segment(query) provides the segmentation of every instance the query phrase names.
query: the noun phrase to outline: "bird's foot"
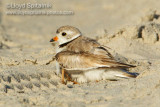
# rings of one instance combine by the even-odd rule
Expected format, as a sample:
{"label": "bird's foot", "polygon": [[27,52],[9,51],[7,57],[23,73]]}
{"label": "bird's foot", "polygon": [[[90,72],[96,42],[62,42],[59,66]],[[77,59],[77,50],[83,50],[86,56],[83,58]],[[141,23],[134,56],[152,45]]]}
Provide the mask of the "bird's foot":
{"label": "bird's foot", "polygon": [[74,81],[72,81],[74,85],[75,84],[80,84],[78,82]]}

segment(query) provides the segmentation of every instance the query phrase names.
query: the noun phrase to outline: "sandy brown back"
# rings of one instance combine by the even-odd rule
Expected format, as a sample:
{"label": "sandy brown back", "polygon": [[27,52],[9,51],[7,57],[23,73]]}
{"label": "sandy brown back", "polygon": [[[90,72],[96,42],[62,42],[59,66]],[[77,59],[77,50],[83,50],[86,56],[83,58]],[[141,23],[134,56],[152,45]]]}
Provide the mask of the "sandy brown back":
{"label": "sandy brown back", "polygon": [[66,51],[79,52],[85,52],[94,54],[98,55],[102,55],[106,58],[113,58],[113,57],[105,47],[99,44],[96,40],[92,39],[82,36],[81,36],[77,38],[71,42],[66,45]]}

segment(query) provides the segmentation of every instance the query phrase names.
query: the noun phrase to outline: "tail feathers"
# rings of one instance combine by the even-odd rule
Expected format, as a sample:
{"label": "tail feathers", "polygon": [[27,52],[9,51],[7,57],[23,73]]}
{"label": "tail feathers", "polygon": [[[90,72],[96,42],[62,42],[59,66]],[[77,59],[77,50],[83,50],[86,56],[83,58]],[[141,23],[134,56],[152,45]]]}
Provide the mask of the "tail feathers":
{"label": "tail feathers", "polygon": [[130,78],[135,78],[140,74],[136,73],[133,73],[129,72],[127,73],[123,73],[124,76]]}
{"label": "tail feathers", "polygon": [[[102,79],[106,78],[104,79],[110,79],[108,80],[112,79],[116,79],[125,78],[127,79],[131,78],[135,78],[140,74],[136,73],[128,72],[128,71],[121,69],[118,70],[108,71],[104,73],[106,74],[102,76],[105,78]],[[105,76],[106,77],[104,77],[104,76]]]}
{"label": "tail feathers", "polygon": [[121,72],[124,77],[129,78],[136,78],[139,74],[140,73],[129,72],[125,70],[121,69],[123,71]]}

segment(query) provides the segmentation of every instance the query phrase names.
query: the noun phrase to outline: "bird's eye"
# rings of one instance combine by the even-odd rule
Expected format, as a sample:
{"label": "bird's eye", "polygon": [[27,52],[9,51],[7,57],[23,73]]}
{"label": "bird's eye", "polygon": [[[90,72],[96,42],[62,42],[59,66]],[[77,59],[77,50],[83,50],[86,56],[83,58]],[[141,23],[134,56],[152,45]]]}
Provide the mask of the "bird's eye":
{"label": "bird's eye", "polygon": [[62,36],[66,36],[66,33],[64,32],[63,31]]}

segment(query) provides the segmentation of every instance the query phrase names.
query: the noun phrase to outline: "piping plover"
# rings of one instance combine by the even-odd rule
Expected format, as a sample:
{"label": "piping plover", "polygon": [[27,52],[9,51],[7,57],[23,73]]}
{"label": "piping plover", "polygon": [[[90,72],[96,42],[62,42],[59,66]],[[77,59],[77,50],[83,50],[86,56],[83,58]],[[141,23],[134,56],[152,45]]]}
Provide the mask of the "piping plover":
{"label": "piping plover", "polygon": [[57,69],[59,73],[60,69],[62,70],[62,81],[64,84],[64,77],[65,73],[64,72],[71,74],[70,76],[70,80],[77,81],[75,82],[82,83],[92,81],[96,81],[108,79],[128,78],[135,77],[137,76],[137,73],[132,73],[127,71],[126,68],[135,67],[135,66],[118,62],[114,59],[114,58],[109,52],[105,46],[99,44],[96,40],[88,38],[84,36],[82,36],[82,33],[77,28],[70,26],[63,26],[58,29],[56,33],[57,35],[49,41],[57,44],[56,48],[56,53]]}

